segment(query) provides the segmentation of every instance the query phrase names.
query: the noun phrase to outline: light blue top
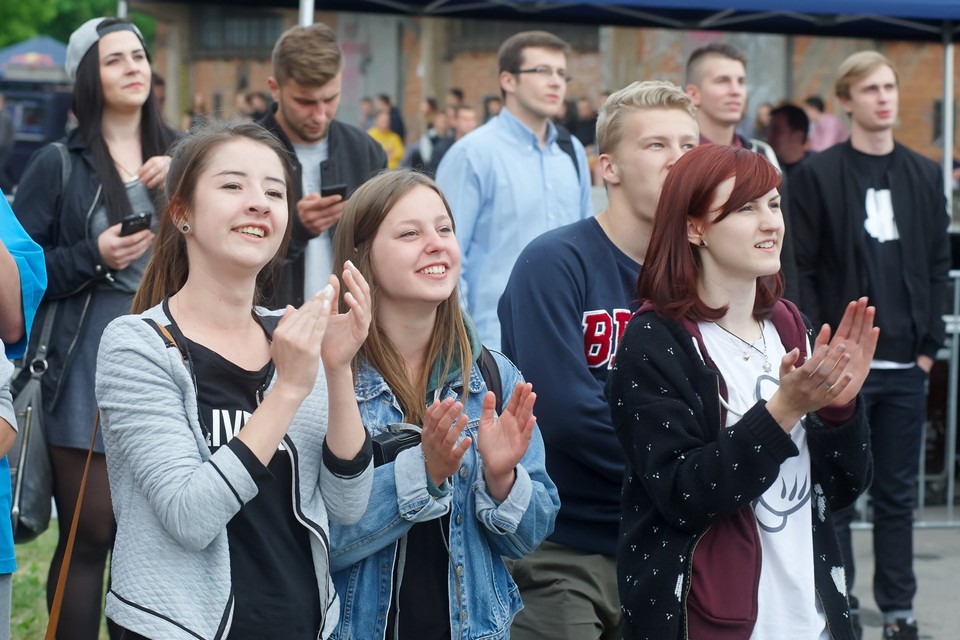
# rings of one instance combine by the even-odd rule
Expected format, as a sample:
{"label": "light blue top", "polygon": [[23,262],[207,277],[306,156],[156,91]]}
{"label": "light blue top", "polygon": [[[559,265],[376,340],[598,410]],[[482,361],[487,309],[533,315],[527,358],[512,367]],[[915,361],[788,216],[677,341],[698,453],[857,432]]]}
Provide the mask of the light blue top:
{"label": "light blue top", "polygon": [[[25,325],[25,335],[16,343],[9,345],[0,344],[4,349],[6,358],[17,358],[22,356],[26,349],[35,314],[47,285],[47,278],[43,250],[27,234],[15,216],[2,192],[0,192],[0,239],[16,262],[20,277],[22,302]],[[0,529],[0,574],[9,574],[16,570],[13,533],[8,519]],[[0,402],[3,406],[0,415],[15,428],[16,424],[9,387],[9,380],[13,367],[2,358],[0,369]],[[11,491],[8,459],[4,455],[0,460],[0,513],[9,514],[11,507]]]}
{"label": "light blue top", "polygon": [[593,215],[590,199],[590,174],[583,145],[572,137],[579,167],[579,174],[569,156],[557,145],[557,127],[548,122],[547,144],[542,148],[535,133],[504,108],[498,115],[454,144],[443,157],[435,177],[452,209],[463,260],[460,287],[466,310],[476,323],[483,343],[492,349],[499,349],[501,343],[497,306],[517,257],[530,241],[544,232]]}
{"label": "light blue top", "polygon": [[[438,491],[429,489],[421,444],[399,452],[395,461],[376,467],[368,508],[358,523],[346,527],[331,522],[330,534],[333,580],[341,600],[341,620],[333,636],[334,640],[384,639],[391,600],[395,597],[394,566],[405,562],[405,536],[414,524],[434,520],[449,513],[449,551],[448,588],[452,638],[464,640],[509,638],[510,622],[522,606],[518,590],[501,557],[519,558],[531,553],[552,530],[560,502],[556,487],[545,471],[543,440],[537,428],[517,469],[515,483],[505,500],[497,503],[488,493],[476,444],[482,401],[486,388],[479,367],[474,363],[469,380],[469,393],[464,410],[470,419],[461,437],[472,436],[473,443],[464,455],[459,471]],[[356,392],[363,422],[372,435],[380,432],[389,424],[402,422],[402,410],[383,377],[364,362],[357,373]],[[500,371],[506,407],[510,393],[521,378],[518,370],[502,354],[492,352]],[[459,383],[444,385],[438,398],[460,397]]]}

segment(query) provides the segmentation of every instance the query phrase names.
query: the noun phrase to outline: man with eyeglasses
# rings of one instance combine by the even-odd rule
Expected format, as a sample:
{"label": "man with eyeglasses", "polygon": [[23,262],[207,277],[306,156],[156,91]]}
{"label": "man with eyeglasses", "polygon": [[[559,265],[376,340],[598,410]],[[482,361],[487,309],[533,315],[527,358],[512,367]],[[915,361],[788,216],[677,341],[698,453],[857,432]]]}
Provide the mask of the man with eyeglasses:
{"label": "man with eyeglasses", "polygon": [[500,349],[500,329],[496,307],[518,255],[532,239],[549,230],[591,216],[589,168],[582,144],[550,121],[560,110],[566,93],[567,59],[572,49],[565,41],[545,31],[529,31],[516,34],[502,43],[499,53],[499,80],[504,106],[499,115],[454,144],[441,161],[435,178],[449,202],[457,223],[457,236],[462,252],[461,294],[466,308],[477,325],[483,343],[493,349]]}

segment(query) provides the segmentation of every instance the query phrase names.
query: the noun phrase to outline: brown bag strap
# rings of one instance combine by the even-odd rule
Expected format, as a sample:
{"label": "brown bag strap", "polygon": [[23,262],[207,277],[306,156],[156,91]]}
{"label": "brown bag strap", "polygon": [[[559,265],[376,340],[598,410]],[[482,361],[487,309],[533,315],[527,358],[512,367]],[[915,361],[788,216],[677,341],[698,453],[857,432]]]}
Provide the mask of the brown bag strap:
{"label": "brown bag strap", "polygon": [[45,640],[55,640],[66,582],[69,571],[84,493],[100,419],[99,411],[96,416],[92,436],[75,506],[71,525],[62,561],[45,636]]}

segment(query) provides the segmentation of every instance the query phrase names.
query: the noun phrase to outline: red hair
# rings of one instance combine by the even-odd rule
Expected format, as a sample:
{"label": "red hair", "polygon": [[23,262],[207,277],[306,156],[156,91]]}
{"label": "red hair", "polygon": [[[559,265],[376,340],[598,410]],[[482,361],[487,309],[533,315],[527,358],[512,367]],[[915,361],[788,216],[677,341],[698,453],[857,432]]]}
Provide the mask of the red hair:
{"label": "red hair", "polygon": [[[699,220],[705,224],[718,186],[729,178],[736,177],[731,195],[723,205],[720,214],[711,224],[721,221],[731,212],[779,187],[781,180],[779,172],[763,155],[743,148],[709,144],[696,148],[683,155],[670,170],[665,180],[655,217],[651,239],[638,284],[638,299],[651,303],[658,313],[677,319],[685,317],[694,321],[713,321],[723,317],[727,308],[711,308],[699,297],[698,282],[702,269],[698,248],[689,242],[688,220]],[[754,316],[760,319],[767,317],[783,293],[783,283],[781,273],[757,278],[757,290],[754,306]]]}

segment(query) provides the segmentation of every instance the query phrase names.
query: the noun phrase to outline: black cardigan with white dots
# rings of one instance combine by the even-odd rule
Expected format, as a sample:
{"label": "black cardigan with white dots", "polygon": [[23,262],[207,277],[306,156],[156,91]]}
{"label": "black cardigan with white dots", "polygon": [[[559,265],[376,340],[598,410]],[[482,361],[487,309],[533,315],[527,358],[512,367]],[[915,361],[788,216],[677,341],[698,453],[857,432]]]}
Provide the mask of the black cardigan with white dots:
{"label": "black cardigan with white dots", "polygon": [[[780,463],[799,452],[760,400],[733,426],[726,429],[719,395],[726,396],[726,385],[707,352],[695,323],[674,321],[642,308],[626,328],[606,389],[614,426],[629,463],[622,494],[622,516],[617,558],[619,588],[624,617],[625,640],[683,640],[708,623],[710,640],[748,639],[755,623],[761,558],[759,534],[751,504],[777,479]],[[814,413],[803,420],[811,458],[814,560],[816,589],[833,640],[853,639],[842,561],[829,513],[853,503],[868,485],[872,468],[867,421],[859,402],[841,425],[829,426]],[[779,302],[771,318],[788,352],[795,346],[806,352],[805,323],[791,302]]]}

